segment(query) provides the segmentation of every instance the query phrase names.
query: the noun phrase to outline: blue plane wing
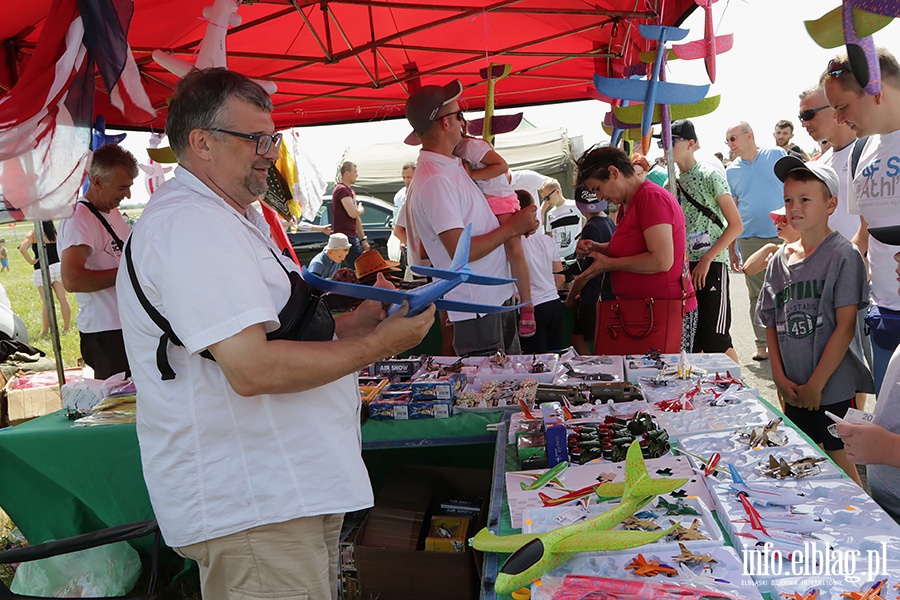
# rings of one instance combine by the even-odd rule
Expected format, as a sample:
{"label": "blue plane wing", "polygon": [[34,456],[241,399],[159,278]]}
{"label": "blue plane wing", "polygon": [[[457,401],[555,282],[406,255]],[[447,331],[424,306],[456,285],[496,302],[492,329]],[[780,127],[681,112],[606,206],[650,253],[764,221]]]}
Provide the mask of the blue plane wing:
{"label": "blue plane wing", "polygon": [[[646,80],[615,78],[610,78],[595,74],[594,79],[595,86],[600,93],[616,98],[645,102],[650,83]],[[656,81],[656,96],[654,104],[692,104],[704,99],[709,89],[710,85],[700,85],[682,84],[663,81]]]}
{"label": "blue plane wing", "polygon": [[490,314],[504,312],[517,309],[531,303],[529,302],[513,305],[487,305],[442,299],[438,299],[434,303],[437,308],[443,310],[473,313]]}
{"label": "blue plane wing", "polygon": [[356,298],[378,301],[383,303],[400,304],[405,300],[410,299],[411,293],[407,291],[393,289],[377,288],[372,286],[331,280],[323,278],[310,272],[304,265],[302,271],[303,279],[311,286],[319,290]]}

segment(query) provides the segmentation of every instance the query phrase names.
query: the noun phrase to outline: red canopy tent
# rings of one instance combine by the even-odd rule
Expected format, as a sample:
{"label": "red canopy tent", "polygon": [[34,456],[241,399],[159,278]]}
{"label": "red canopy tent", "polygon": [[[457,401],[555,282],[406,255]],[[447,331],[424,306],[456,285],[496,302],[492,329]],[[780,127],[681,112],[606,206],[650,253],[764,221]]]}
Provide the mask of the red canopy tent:
{"label": "red canopy tent", "polygon": [[[679,24],[696,5],[690,0],[256,0],[240,5],[241,24],[227,30],[228,67],[277,84],[275,122],[278,127],[400,118],[410,89],[422,83],[442,83],[454,77],[463,81],[466,109],[483,109],[486,87],[478,72],[491,62],[512,64],[512,74],[498,86],[495,101],[497,108],[587,99],[593,73],[620,76],[630,66],[639,65],[638,52],[651,48],[637,33],[638,23]],[[149,123],[135,113],[123,115],[109,104],[109,95],[98,78],[94,113],[104,115],[109,127],[163,130],[166,101],[178,78],[156,64],[149,54],[160,48],[191,62],[208,24],[200,13],[212,0],[136,0],[128,38],[144,84],[159,115]],[[27,64],[48,16],[51,0],[31,0],[4,5],[0,22],[0,95],[6,93]]]}

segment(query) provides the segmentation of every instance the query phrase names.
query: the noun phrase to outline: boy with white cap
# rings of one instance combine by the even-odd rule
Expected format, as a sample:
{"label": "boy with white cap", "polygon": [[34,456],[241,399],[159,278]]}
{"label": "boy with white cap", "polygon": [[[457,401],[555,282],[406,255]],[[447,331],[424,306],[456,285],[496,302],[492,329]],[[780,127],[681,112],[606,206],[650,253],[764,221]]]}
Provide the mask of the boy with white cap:
{"label": "boy with white cap", "polygon": [[841,440],[831,435],[827,429],[831,421],[825,414],[825,409],[842,418],[854,404],[856,392],[871,392],[875,389],[856,334],[857,314],[867,305],[868,287],[866,270],[859,252],[843,236],[828,227],[828,216],[836,210],[839,184],[836,172],[829,167],[787,156],[777,160],[774,172],[784,184],[784,201],[788,220],[800,234],[799,241],[784,244],[770,260],[757,306],[756,321],[766,329],[773,379],[785,403],[785,414],[830,456],[834,462],[859,484],[858,474],[848,459]]}
{"label": "boy with white cap", "polygon": [[325,248],[312,259],[308,267],[309,271],[326,279],[330,279],[339,268],[347,256],[351,248],[351,245],[347,236],[342,233],[336,233],[329,236],[329,240]]}

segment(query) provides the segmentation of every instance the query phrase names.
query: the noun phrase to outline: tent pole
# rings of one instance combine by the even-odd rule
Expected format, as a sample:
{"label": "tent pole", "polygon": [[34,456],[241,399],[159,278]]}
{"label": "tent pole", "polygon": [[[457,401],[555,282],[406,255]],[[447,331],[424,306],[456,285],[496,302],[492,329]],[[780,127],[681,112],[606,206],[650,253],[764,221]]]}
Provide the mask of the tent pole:
{"label": "tent pole", "polygon": [[40,220],[34,220],[35,235],[40,263],[44,297],[44,305],[47,311],[50,335],[56,362],[58,381],[61,388],[65,382],[60,339],[55,309],[54,296],[50,276],[49,265],[42,224]]}

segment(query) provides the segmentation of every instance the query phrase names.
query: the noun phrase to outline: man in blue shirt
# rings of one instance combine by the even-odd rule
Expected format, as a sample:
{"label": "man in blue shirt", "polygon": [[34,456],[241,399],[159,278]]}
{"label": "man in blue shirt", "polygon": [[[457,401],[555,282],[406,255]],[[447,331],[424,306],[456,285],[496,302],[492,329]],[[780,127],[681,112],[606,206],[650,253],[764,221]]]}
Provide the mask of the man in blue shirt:
{"label": "man in blue shirt", "polygon": [[[756,144],[752,128],[745,122],[740,122],[726,131],[726,142],[734,158],[726,170],[727,181],[737,205],[744,228],[737,241],[728,246],[732,271],[741,272],[741,257],[748,257],[768,243],[779,243],[773,223],[769,217],[770,212],[783,206],[783,183],[774,175],[774,163],[786,154],[782,148],[760,149]],[[750,306],[750,320],[754,328],[757,350],[752,359],[762,361],[768,358],[765,329],[756,324],[754,317],[760,290],[765,276],[764,271],[746,277]]]}

